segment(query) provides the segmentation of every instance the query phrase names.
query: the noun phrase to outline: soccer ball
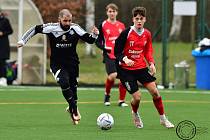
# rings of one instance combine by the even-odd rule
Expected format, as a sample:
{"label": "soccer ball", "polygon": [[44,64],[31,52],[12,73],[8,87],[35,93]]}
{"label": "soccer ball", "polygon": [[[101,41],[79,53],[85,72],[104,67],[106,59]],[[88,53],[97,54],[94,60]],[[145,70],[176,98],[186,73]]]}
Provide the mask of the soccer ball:
{"label": "soccer ball", "polygon": [[102,114],[98,116],[97,121],[97,125],[103,130],[107,130],[111,129],[114,123],[114,119],[113,118],[110,114],[106,113],[102,113]]}

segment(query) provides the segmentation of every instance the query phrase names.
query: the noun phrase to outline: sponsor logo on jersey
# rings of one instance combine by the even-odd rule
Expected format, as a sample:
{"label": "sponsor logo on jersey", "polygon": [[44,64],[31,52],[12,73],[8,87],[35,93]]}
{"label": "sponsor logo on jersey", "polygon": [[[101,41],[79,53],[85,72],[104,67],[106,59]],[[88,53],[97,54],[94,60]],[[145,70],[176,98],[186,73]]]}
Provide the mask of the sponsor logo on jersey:
{"label": "sponsor logo on jersey", "polygon": [[132,55],[129,57],[136,59],[136,58],[140,58],[140,53],[144,52],[142,51],[144,50],[128,50],[128,53]]}
{"label": "sponsor logo on jersey", "polygon": [[113,36],[115,37],[109,37],[108,40],[111,41],[118,39],[117,38],[117,36]]}
{"label": "sponsor logo on jersey", "polygon": [[143,52],[143,50],[129,50],[128,53],[133,54],[139,54]]}
{"label": "sponsor logo on jersey", "polygon": [[69,44],[57,43],[56,46],[56,48],[69,48],[73,45],[71,43]]}

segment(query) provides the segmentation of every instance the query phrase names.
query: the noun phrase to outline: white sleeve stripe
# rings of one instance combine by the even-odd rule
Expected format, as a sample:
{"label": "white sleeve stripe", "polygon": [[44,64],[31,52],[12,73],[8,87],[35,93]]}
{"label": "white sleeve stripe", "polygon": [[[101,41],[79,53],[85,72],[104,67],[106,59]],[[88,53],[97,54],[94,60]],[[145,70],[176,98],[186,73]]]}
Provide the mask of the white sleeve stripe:
{"label": "white sleeve stripe", "polygon": [[43,28],[50,26],[58,26],[60,24],[58,23],[46,23],[48,24],[43,24]]}
{"label": "white sleeve stripe", "polygon": [[26,43],[29,39],[35,35],[35,26],[31,28],[23,35],[22,39],[25,44],[26,44]]}
{"label": "white sleeve stripe", "polygon": [[82,36],[86,33],[88,33],[80,27],[81,26],[74,24],[76,25],[73,25],[71,26],[74,31],[80,36]]}
{"label": "white sleeve stripe", "polygon": [[43,27],[43,33],[49,33],[54,31],[59,32],[63,32],[62,28],[61,30],[59,24],[57,23],[46,23],[48,24],[44,24]]}

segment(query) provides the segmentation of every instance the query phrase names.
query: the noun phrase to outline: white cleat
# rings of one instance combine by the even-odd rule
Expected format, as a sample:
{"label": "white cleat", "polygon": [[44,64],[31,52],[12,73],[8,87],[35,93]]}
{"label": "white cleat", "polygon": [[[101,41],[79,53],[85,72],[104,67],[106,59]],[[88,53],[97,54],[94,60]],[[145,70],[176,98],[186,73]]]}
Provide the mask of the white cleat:
{"label": "white cleat", "polygon": [[167,119],[162,119],[164,120],[160,119],[160,124],[167,128],[174,128],[174,125]]}
{"label": "white cleat", "polygon": [[79,123],[80,119],[81,121],[81,116],[79,111],[77,107],[77,115],[73,114],[69,109],[69,105],[66,109],[66,113],[67,111],[70,115],[70,117],[74,125],[80,124]]}
{"label": "white cleat", "polygon": [[104,100],[104,105],[106,106],[110,106],[111,105],[110,102],[110,95],[106,95],[105,93]]}
{"label": "white cleat", "polygon": [[123,107],[129,107],[127,106],[129,105],[124,102],[120,102],[119,101],[118,106]]}
{"label": "white cleat", "polygon": [[132,115],[134,123],[137,128],[143,128],[143,123],[138,112],[136,113],[135,114],[132,110]]}
{"label": "white cleat", "polygon": [[104,105],[106,106],[110,106],[112,104],[109,102],[105,102]]}

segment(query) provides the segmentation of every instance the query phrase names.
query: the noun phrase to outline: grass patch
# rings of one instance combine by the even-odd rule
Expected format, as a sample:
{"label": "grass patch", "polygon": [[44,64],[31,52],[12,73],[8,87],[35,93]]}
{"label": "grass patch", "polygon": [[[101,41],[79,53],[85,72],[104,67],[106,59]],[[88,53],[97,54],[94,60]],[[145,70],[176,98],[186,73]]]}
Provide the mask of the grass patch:
{"label": "grass patch", "polygon": [[[143,94],[142,97],[142,101],[140,107],[140,111],[144,124],[144,129],[136,129],[132,121],[130,107],[122,108],[117,106],[118,93],[117,89],[112,89],[111,106],[109,107],[104,106],[103,101],[103,89],[98,88],[94,89],[79,89],[78,92],[79,100],[78,104],[82,118],[81,123],[76,126],[72,125],[68,115],[64,110],[67,105],[58,87],[8,87],[0,89],[0,108],[1,112],[0,127],[0,140],[63,140],[69,139],[74,140],[88,140],[86,139],[95,140],[134,140],[138,139],[153,140],[175,140],[179,139],[176,134],[175,129],[167,129],[160,125],[158,114],[154,107],[151,97],[145,90],[141,90]],[[181,91],[173,90],[160,90],[165,106],[165,110],[169,119],[177,126],[178,123],[184,120],[190,120],[200,129],[196,135],[195,139],[207,140],[210,136],[209,132],[210,126],[209,110],[210,110],[210,91],[188,90]],[[112,129],[108,131],[102,131],[97,127],[96,122],[97,117],[104,112],[110,113],[113,116],[115,123]],[[127,94],[126,98],[127,102],[130,100],[130,95]]]}

